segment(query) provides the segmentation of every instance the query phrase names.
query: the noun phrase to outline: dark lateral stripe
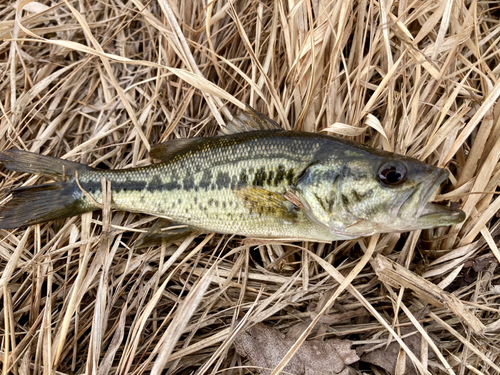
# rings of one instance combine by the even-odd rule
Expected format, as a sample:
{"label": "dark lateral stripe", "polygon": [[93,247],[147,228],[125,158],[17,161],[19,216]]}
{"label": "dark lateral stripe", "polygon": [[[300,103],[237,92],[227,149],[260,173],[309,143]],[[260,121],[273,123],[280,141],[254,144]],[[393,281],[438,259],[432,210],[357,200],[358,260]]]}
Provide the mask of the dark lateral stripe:
{"label": "dark lateral stripe", "polygon": [[208,190],[212,182],[212,172],[208,169],[203,172],[202,177],[199,183],[199,188],[203,189]]}
{"label": "dark lateral stripe", "polygon": [[[124,191],[142,191],[146,190],[151,192],[165,190],[169,191],[183,188],[183,185],[174,180],[163,182],[157,175],[152,177],[149,181],[134,180],[122,181],[111,181],[111,186],[112,190],[117,192]],[[90,193],[99,192],[103,191],[101,181],[89,181],[80,184],[83,189]],[[194,189],[194,180],[191,185]]]}
{"label": "dark lateral stripe", "polygon": [[[291,168],[287,170],[283,165],[279,165],[275,173],[275,170],[266,171],[265,167],[261,167],[256,170],[255,171],[252,181],[252,185],[255,186],[262,187],[266,185],[271,185],[278,186],[286,181],[288,185],[292,185],[295,179],[296,173],[295,169]],[[248,182],[248,178],[245,171],[241,171],[240,181]]]}
{"label": "dark lateral stripe", "polygon": [[153,186],[148,186],[147,190],[149,191],[160,190],[169,190],[167,191],[173,190],[177,190],[182,189],[182,185],[175,181],[170,181],[160,185],[160,189],[155,189],[155,187]]}
{"label": "dark lateral stripe", "polygon": [[191,190],[195,189],[195,184],[194,177],[191,175],[189,175],[185,177],[182,182],[184,191],[185,190]]}
{"label": "dark lateral stripe", "polygon": [[157,189],[162,186],[163,183],[160,177],[156,174],[151,177],[151,178],[148,182],[148,184],[147,184],[149,188],[155,188],[155,190],[159,190]]}
{"label": "dark lateral stripe", "polygon": [[[147,186],[147,182],[143,181],[132,180],[125,182],[120,182],[112,181],[111,188],[113,191],[132,190],[144,190]],[[83,189],[90,193],[98,192],[102,192],[102,185],[101,181],[89,181],[80,184]]]}
{"label": "dark lateral stripe", "polygon": [[267,182],[266,180],[267,185],[269,185],[273,184],[274,178],[274,171],[272,170],[270,170],[268,174]]}
{"label": "dark lateral stripe", "polygon": [[276,172],[276,176],[274,179],[274,185],[276,186],[280,185],[283,181],[285,177],[286,171],[284,166],[283,165],[279,165],[277,170]]}
{"label": "dark lateral stripe", "polygon": [[267,174],[264,167],[261,167],[261,168],[257,170],[254,176],[253,183],[254,186],[264,186],[264,184],[267,178]]}
{"label": "dark lateral stripe", "polygon": [[219,172],[217,175],[216,179],[216,183],[217,187],[219,190],[230,187],[231,179],[231,178],[228,172]]}
{"label": "dark lateral stripe", "polygon": [[[296,172],[294,168],[287,169],[284,165],[280,165],[275,169],[266,170],[266,167],[262,166],[249,168],[243,168],[237,173],[233,174],[227,171],[215,171],[208,169],[203,171],[200,179],[196,182],[195,175],[191,173],[182,177],[171,175],[163,176],[156,171],[144,176],[144,180],[131,178],[137,178],[140,176],[120,175],[107,175],[112,185],[112,190],[117,192],[128,191],[147,191],[151,192],[162,191],[183,190],[188,191],[233,189],[234,190],[250,185],[261,187],[284,184],[293,184],[296,177]],[[96,175],[92,181],[80,181],[83,189],[90,193],[101,192],[102,188],[101,186],[100,175]]]}
{"label": "dark lateral stripe", "polygon": [[248,181],[248,176],[246,172],[246,170],[242,170],[239,177],[238,188],[241,188],[247,185]]}
{"label": "dark lateral stripe", "polygon": [[286,175],[286,179],[288,184],[291,185],[293,183],[295,175],[295,173],[294,169],[289,169]]}

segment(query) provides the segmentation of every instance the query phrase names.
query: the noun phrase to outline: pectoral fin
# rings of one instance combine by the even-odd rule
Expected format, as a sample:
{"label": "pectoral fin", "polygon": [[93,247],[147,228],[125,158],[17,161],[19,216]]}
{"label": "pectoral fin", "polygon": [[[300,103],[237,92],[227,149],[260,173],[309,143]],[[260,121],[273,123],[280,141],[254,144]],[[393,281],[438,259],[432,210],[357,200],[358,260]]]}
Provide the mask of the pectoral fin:
{"label": "pectoral fin", "polygon": [[284,196],[270,191],[268,190],[255,187],[245,187],[235,192],[236,194],[247,208],[249,208],[252,213],[256,213],[277,216],[289,221],[293,221],[297,219],[300,208],[296,206]]}

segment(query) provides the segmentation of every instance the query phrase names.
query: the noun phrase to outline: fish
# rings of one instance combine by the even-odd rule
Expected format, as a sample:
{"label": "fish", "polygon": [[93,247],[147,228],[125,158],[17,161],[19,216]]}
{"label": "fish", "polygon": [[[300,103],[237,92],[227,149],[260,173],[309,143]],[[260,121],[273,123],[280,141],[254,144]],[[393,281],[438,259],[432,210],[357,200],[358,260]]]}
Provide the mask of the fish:
{"label": "fish", "polygon": [[102,170],[71,161],[14,149],[0,151],[0,161],[8,170],[48,176],[55,182],[13,189],[11,199],[0,208],[0,229],[12,229],[78,215],[100,209],[103,198],[103,178],[111,184],[111,209],[155,215],[161,219],[151,229],[149,235],[174,239],[194,233],[213,232],[259,238],[322,241],[348,240],[372,235],[376,233],[401,232],[458,224],[465,220],[464,211],[430,202],[431,197],[448,176],[448,171],[406,156],[375,149],[352,141],[323,134],[284,130],[272,120],[249,107],[230,120],[225,134],[209,137],[174,139],[152,147],[150,155],[159,162],[143,167],[126,169]]}

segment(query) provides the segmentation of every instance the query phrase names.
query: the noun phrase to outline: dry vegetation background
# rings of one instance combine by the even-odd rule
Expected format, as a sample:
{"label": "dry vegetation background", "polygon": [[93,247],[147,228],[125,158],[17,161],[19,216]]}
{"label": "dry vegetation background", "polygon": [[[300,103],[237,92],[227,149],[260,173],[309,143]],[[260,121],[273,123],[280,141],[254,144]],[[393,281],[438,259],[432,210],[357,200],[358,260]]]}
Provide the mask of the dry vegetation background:
{"label": "dry vegetation background", "polygon": [[[500,200],[495,194],[500,176],[499,70],[500,12],[499,2],[478,0],[359,0],[262,1],[82,0],[76,1],[0,2],[0,149],[19,148],[106,168],[123,168],[149,164],[149,146],[173,137],[213,136],[236,108],[248,104],[281,123],[283,127],[314,132],[325,130],[375,147],[407,154],[451,170],[451,182],[437,198],[463,207],[469,219],[457,227],[402,234],[389,234],[334,244],[259,242],[215,234],[191,237],[174,245],[135,249],[132,242],[152,225],[154,217],[123,212],[95,213],[19,230],[0,230],[0,362],[2,373],[27,374],[126,374],[162,373],[173,374],[254,374],[262,363],[239,355],[233,345],[250,329],[275,329],[291,343],[280,353],[277,343],[259,354],[263,358],[270,352],[280,356],[267,373],[277,374],[302,344],[314,341],[319,347],[333,339],[352,340],[352,349],[369,352],[347,370],[354,373],[500,374],[500,288],[498,211]],[[0,201],[5,201],[11,188],[43,182],[43,178],[1,170]],[[298,367],[320,374],[321,360],[334,371],[329,350],[308,364],[308,355]]]}

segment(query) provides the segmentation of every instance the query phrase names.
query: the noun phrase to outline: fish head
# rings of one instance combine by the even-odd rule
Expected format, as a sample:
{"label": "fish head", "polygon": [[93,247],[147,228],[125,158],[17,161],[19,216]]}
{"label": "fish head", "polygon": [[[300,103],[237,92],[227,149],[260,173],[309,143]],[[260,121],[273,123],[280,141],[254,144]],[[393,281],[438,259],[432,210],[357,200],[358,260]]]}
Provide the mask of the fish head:
{"label": "fish head", "polygon": [[[380,151],[362,152],[352,152],[345,158],[334,157],[327,162],[312,166],[310,173],[305,173],[298,185],[298,192],[308,216],[315,222],[328,227],[339,238],[355,238],[376,233],[399,232],[458,224],[466,218],[463,211],[429,202],[438,187],[448,178],[448,172],[444,169],[429,165],[412,158]],[[335,169],[337,173],[326,173]]]}
{"label": "fish head", "polygon": [[[417,160],[400,156],[378,158],[372,165],[371,174],[366,177],[368,184],[373,187],[373,196],[370,201],[371,205],[368,210],[363,211],[363,204],[357,206],[347,207],[347,211],[356,213],[360,220],[365,221],[364,225],[371,226],[378,232],[398,232],[452,225],[462,222],[465,218],[464,212],[433,203],[430,200],[438,188],[448,177],[448,172],[444,169],[422,163]],[[352,180],[345,184],[351,195],[355,195],[356,188]]]}

